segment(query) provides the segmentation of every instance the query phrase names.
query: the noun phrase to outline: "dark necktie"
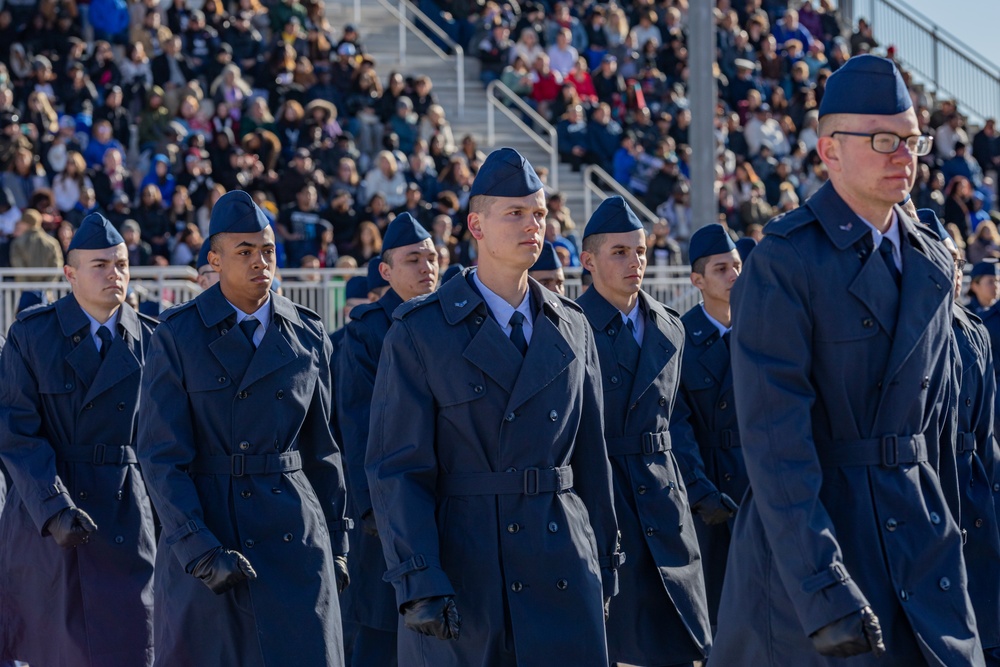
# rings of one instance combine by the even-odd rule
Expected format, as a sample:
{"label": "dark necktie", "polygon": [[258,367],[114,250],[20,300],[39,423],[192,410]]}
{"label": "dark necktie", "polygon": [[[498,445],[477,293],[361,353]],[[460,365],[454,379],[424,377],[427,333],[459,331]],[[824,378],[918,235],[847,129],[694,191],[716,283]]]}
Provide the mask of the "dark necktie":
{"label": "dark necktie", "polygon": [[628,333],[628,338],[631,342],[637,349],[640,347],[638,343],[635,338],[635,325],[634,321],[630,318],[624,318],[625,327]]}
{"label": "dark necktie", "polygon": [[722,335],[722,339],[727,348],[727,350],[730,349],[731,331],[732,330],[728,330]]}
{"label": "dark necktie", "polygon": [[259,321],[253,317],[247,317],[240,323],[240,327],[250,344],[256,349],[256,345],[254,343],[254,335],[259,325]]}
{"label": "dark necktie", "polygon": [[112,343],[112,336],[111,332],[107,327],[102,325],[97,331],[97,335],[101,342],[101,346],[99,351],[100,357],[102,360],[106,357]]}
{"label": "dark necktie", "polygon": [[879,247],[879,252],[897,287],[897,289],[901,287],[902,276],[900,271],[897,267],[894,257],[892,244],[887,237],[883,237]]}
{"label": "dark necktie", "polygon": [[523,324],[525,317],[522,312],[516,311],[510,316],[509,324],[511,328],[510,339],[519,352],[524,356],[527,350],[528,346],[524,333]]}

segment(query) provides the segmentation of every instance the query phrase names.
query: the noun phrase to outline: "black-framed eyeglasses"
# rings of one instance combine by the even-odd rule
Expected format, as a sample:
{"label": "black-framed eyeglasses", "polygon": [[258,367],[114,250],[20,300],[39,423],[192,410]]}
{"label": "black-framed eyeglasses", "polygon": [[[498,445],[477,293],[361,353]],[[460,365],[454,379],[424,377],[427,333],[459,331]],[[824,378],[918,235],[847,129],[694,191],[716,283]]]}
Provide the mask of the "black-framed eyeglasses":
{"label": "black-framed eyeglasses", "polygon": [[839,134],[869,138],[873,151],[883,154],[893,154],[898,148],[900,143],[904,143],[911,154],[919,157],[928,155],[933,147],[933,137],[928,135],[912,135],[905,137],[889,132],[864,133],[844,131],[833,131],[830,136]]}

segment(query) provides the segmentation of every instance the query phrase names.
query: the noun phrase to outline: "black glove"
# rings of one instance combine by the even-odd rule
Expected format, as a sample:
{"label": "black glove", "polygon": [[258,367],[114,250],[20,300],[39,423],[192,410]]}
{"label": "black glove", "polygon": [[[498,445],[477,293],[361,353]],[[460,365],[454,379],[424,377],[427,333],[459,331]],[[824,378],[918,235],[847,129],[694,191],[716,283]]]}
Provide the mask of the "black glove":
{"label": "black glove", "polygon": [[854,612],[823,627],[811,635],[812,642],[815,649],[824,656],[845,658],[871,652],[877,658],[883,655],[886,651],[879,622],[872,609],[867,606],[858,612]]}
{"label": "black glove", "polygon": [[44,531],[51,535],[58,545],[64,548],[73,548],[88,543],[90,538],[90,534],[97,531],[98,527],[89,515],[81,509],[74,507],[68,507],[59,511],[48,520],[44,527]]}
{"label": "black glove", "polygon": [[709,494],[697,502],[692,508],[707,525],[715,525],[723,523],[735,516],[738,506],[727,494],[716,491]]}
{"label": "black glove", "polygon": [[604,619],[606,623],[610,617],[610,609],[611,597],[607,598],[604,598],[603,607]]}
{"label": "black glove", "polygon": [[421,634],[436,637],[443,640],[450,639],[458,640],[461,623],[461,618],[452,596],[437,596],[410,601],[402,607],[403,619],[406,627]]}
{"label": "black glove", "polygon": [[348,571],[348,564],[346,555],[334,556],[334,569],[338,593],[342,593],[350,584],[350,577]]}
{"label": "black glove", "polygon": [[379,535],[377,524],[372,510],[369,510],[362,515],[362,531],[366,534],[373,537],[378,537]]}
{"label": "black glove", "polygon": [[256,579],[257,575],[248,560],[239,552],[225,549],[219,546],[205,553],[194,562],[193,566],[189,563],[190,573],[201,581],[218,595],[225,593],[244,581]]}

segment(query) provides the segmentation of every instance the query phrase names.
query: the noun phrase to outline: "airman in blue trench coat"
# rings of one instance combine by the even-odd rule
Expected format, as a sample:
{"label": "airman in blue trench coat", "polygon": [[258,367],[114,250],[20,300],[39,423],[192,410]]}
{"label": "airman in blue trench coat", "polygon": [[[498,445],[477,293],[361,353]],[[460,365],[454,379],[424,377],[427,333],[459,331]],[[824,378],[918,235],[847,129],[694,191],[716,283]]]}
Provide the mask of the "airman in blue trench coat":
{"label": "airman in blue trench coat", "polygon": [[577,305],[546,290],[526,275],[541,250],[545,210],[543,187],[529,164],[516,151],[504,148],[490,154],[477,175],[470,200],[469,229],[480,245],[480,262],[426,296],[399,306],[383,347],[375,384],[366,470],[388,570],[384,578],[394,584],[405,627],[399,631],[399,662],[402,667],[539,667],[543,666],[608,667],[603,602],[616,592],[619,555],[609,465],[604,441],[599,366],[592,333]]}
{"label": "airman in blue trench coat", "polygon": [[212,211],[210,259],[221,281],[188,303],[167,311],[153,340],[142,388],[146,409],[140,417],[139,454],[153,501],[163,526],[156,565],[155,625],[156,665],[234,665],[259,667],[290,664],[343,667],[343,654],[338,589],[346,585],[345,487],[338,447],[331,434],[330,371],[331,343],[317,314],[269,291],[275,242],[266,218],[245,192],[234,191],[222,196]]}
{"label": "airman in blue trench coat", "polygon": [[702,301],[680,317],[685,329],[685,342],[678,401],[689,413],[688,419],[677,422],[672,430],[677,449],[682,450],[681,459],[689,499],[698,518],[695,523],[701,554],[711,622],[716,624],[735,511],[748,486],[737,424],[728,338],[732,324],[729,295],[742,267],[737,247],[720,224],[708,224],[693,234],[689,246],[689,258],[692,263],[692,281],[702,294]]}
{"label": "airman in blue trench coat", "polygon": [[737,515],[720,608],[719,627],[710,664],[722,666],[830,666],[844,664],[838,657],[855,656],[850,665],[915,666],[984,665],[967,585],[960,533],[941,482],[957,473],[947,468],[955,393],[952,329],[952,261],[933,233],[914,222],[897,206],[913,184],[917,156],[930,152],[930,139],[921,136],[905,84],[891,60],[858,55],[831,76],[821,109],[819,154],[830,171],[830,181],[798,209],[768,224],[768,234],[752,253],[733,293],[732,358],[739,428],[751,487]]}
{"label": "airman in blue trench coat", "polygon": [[399,615],[392,586],[381,578],[386,571],[363,464],[368,441],[370,410],[376,373],[384,339],[392,323],[392,313],[403,302],[434,290],[438,281],[437,256],[430,234],[407,212],[396,215],[386,230],[379,262],[383,277],[387,276],[390,287],[377,302],[357,306],[351,312],[351,322],[347,325],[344,343],[338,363],[336,394],[351,501],[362,525],[352,546],[351,571],[352,585],[345,595],[351,598],[352,617],[360,626],[354,645],[352,665],[390,667],[396,664],[396,632]]}
{"label": "airman in blue trench coat", "polygon": [[0,453],[13,481],[0,522],[0,659],[17,659],[48,666],[150,665],[153,659],[152,630],[153,565],[155,554],[154,519],[134,450],[140,381],[155,322],[123,304],[128,284],[128,258],[123,239],[103,216],[96,214],[86,217],[72,240],[66,272],[74,292],[54,303],[19,312],[0,360]]}
{"label": "airman in blue trench coat", "polygon": [[674,454],[669,431],[678,390],[684,333],[678,316],[640,290],[645,264],[645,231],[622,197],[614,196],[603,201],[588,222],[583,240],[582,264],[594,275],[594,286],[578,299],[594,332],[602,370],[606,443],[614,477],[615,503],[623,550],[629,555],[619,571],[620,592],[611,605],[607,627],[610,662],[645,666],[688,665],[705,657],[712,641],[699,550],[685,486]]}

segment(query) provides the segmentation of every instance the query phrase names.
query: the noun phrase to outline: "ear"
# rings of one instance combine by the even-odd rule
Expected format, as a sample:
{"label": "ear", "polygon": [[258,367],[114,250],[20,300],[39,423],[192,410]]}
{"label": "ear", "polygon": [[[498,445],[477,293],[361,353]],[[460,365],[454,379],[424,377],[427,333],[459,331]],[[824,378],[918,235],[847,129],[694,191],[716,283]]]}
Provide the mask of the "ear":
{"label": "ear", "polygon": [[695,272],[691,272],[690,277],[691,284],[699,290],[703,289],[704,285],[704,276],[701,274]]}
{"label": "ear", "polygon": [[208,255],[208,260],[210,265],[216,272],[220,272],[221,260],[220,254],[215,251],[210,249]]}
{"label": "ear", "polygon": [[842,156],[840,154],[840,144],[833,137],[827,136],[823,136],[818,139],[816,149],[823,163],[826,164],[829,172],[843,172]]}
{"label": "ear", "polygon": [[75,268],[69,264],[65,264],[63,267],[63,272],[66,279],[70,284],[75,284]]}
{"label": "ear", "polygon": [[380,262],[378,269],[380,274],[382,278],[388,282],[390,281],[392,269],[386,262]]}
{"label": "ear", "polygon": [[483,239],[482,220],[480,214],[477,212],[469,212],[467,215],[467,227],[472,237],[478,241]]}
{"label": "ear", "polygon": [[594,273],[595,263],[595,259],[594,254],[588,251],[583,251],[580,255],[580,261],[582,266],[592,273]]}

